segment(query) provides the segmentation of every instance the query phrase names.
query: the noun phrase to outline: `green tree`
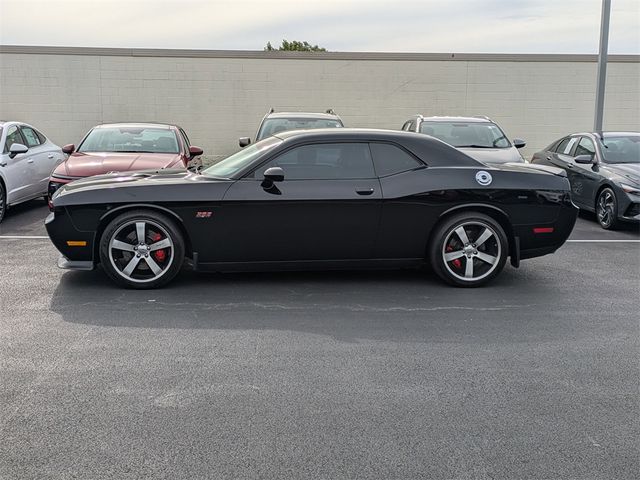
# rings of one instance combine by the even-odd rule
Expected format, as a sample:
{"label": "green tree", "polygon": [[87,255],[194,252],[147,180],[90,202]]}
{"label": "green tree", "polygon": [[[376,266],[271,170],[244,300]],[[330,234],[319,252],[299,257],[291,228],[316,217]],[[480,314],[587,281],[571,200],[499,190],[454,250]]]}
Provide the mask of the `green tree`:
{"label": "green tree", "polygon": [[268,42],[264,49],[266,51],[303,51],[322,52],[326,52],[327,50],[317,45],[312,45],[305,41],[302,42],[298,41],[292,41],[282,40],[282,44],[278,48],[274,48],[270,42]]}

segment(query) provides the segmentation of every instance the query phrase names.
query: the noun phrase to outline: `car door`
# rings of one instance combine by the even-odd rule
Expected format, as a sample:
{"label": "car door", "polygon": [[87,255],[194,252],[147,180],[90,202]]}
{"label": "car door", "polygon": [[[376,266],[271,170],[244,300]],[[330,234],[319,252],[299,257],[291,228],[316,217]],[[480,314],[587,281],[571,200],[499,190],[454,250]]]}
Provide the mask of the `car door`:
{"label": "car door", "polygon": [[59,149],[52,148],[54,145],[46,141],[46,138],[30,127],[21,124],[20,128],[22,136],[27,143],[26,144],[29,149],[30,157],[32,161],[30,164],[30,174],[32,178],[31,182],[33,187],[30,194],[34,196],[43,195],[47,192],[49,178],[54,168],[63,160],[62,153]]}
{"label": "car door", "polygon": [[7,203],[9,204],[18,202],[28,198],[35,187],[33,185],[33,176],[31,166],[32,160],[30,156],[30,151],[16,155],[13,159],[9,156],[11,146],[15,143],[26,145],[26,142],[21,133],[17,125],[10,125],[7,129],[0,166],[3,170],[3,176],[5,180],[7,193]]}
{"label": "car door", "polygon": [[[352,260],[372,258],[381,210],[381,192],[379,180],[376,178],[368,144],[359,142],[318,143],[295,146],[274,156],[255,170],[233,184],[225,194],[222,210],[216,219],[216,227],[226,232],[226,242],[218,246],[208,259],[200,258],[204,262],[230,262]],[[270,167],[280,167],[284,172],[284,181],[270,183],[264,181],[264,172]]]}
{"label": "car door", "polygon": [[569,167],[571,171],[570,177],[570,181],[572,185],[573,197],[574,202],[580,205],[593,209],[595,205],[595,195],[598,188],[601,177],[598,166],[595,145],[592,139],[587,136],[582,136],[579,140],[573,155],[574,160],[578,155],[586,155],[596,159],[596,163],[586,164],[579,164],[574,161]]}

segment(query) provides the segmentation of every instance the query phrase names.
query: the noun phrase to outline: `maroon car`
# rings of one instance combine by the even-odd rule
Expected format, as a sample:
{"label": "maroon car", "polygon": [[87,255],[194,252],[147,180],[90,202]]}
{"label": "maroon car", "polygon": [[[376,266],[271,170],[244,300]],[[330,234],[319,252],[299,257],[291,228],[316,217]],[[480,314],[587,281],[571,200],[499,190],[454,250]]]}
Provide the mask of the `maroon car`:
{"label": "maroon car", "polygon": [[191,160],[203,153],[201,148],[190,145],[188,137],[181,127],[174,125],[147,123],[119,123],[99,125],[90,130],[77,148],[73,144],[65,145],[61,150],[70,156],[54,170],[50,178],[48,192],[50,199],[59,187],[76,179],[113,172],[171,168],[186,168]]}

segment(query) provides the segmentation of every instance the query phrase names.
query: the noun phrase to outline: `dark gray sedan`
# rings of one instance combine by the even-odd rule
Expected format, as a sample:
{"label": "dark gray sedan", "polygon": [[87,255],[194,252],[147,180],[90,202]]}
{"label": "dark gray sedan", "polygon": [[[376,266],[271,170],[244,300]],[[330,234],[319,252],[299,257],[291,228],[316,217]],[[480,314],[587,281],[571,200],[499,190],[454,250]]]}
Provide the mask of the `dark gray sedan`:
{"label": "dark gray sedan", "polygon": [[596,213],[598,221],[604,229],[615,229],[622,222],[640,222],[640,132],[612,132],[596,133],[588,132],[568,135],[554,142],[542,151],[535,153],[530,163],[554,166],[562,168],[567,172],[571,186],[573,202],[582,209]]}

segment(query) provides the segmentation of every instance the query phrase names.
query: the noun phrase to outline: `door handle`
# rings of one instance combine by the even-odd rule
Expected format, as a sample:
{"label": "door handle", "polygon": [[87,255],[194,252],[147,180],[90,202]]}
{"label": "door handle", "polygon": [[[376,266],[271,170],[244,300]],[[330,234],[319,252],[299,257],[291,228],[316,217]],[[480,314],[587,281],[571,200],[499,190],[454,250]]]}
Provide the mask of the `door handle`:
{"label": "door handle", "polygon": [[4,167],[7,166],[7,162],[0,162],[0,167]]}
{"label": "door handle", "polygon": [[574,168],[574,165],[570,163],[567,163],[567,168],[571,168],[570,169]]}
{"label": "door handle", "polygon": [[28,160],[27,158],[27,163],[33,164],[32,163],[34,162],[33,159],[29,158]]}
{"label": "door handle", "polygon": [[359,195],[370,195],[374,193],[374,188],[367,188],[365,189],[356,189],[356,193]]}
{"label": "door handle", "polygon": [[551,161],[552,160],[550,156],[548,156],[545,158],[549,161]]}
{"label": "door handle", "polygon": [[53,154],[49,154],[48,157],[49,159],[53,159],[54,157],[54,155]]}

